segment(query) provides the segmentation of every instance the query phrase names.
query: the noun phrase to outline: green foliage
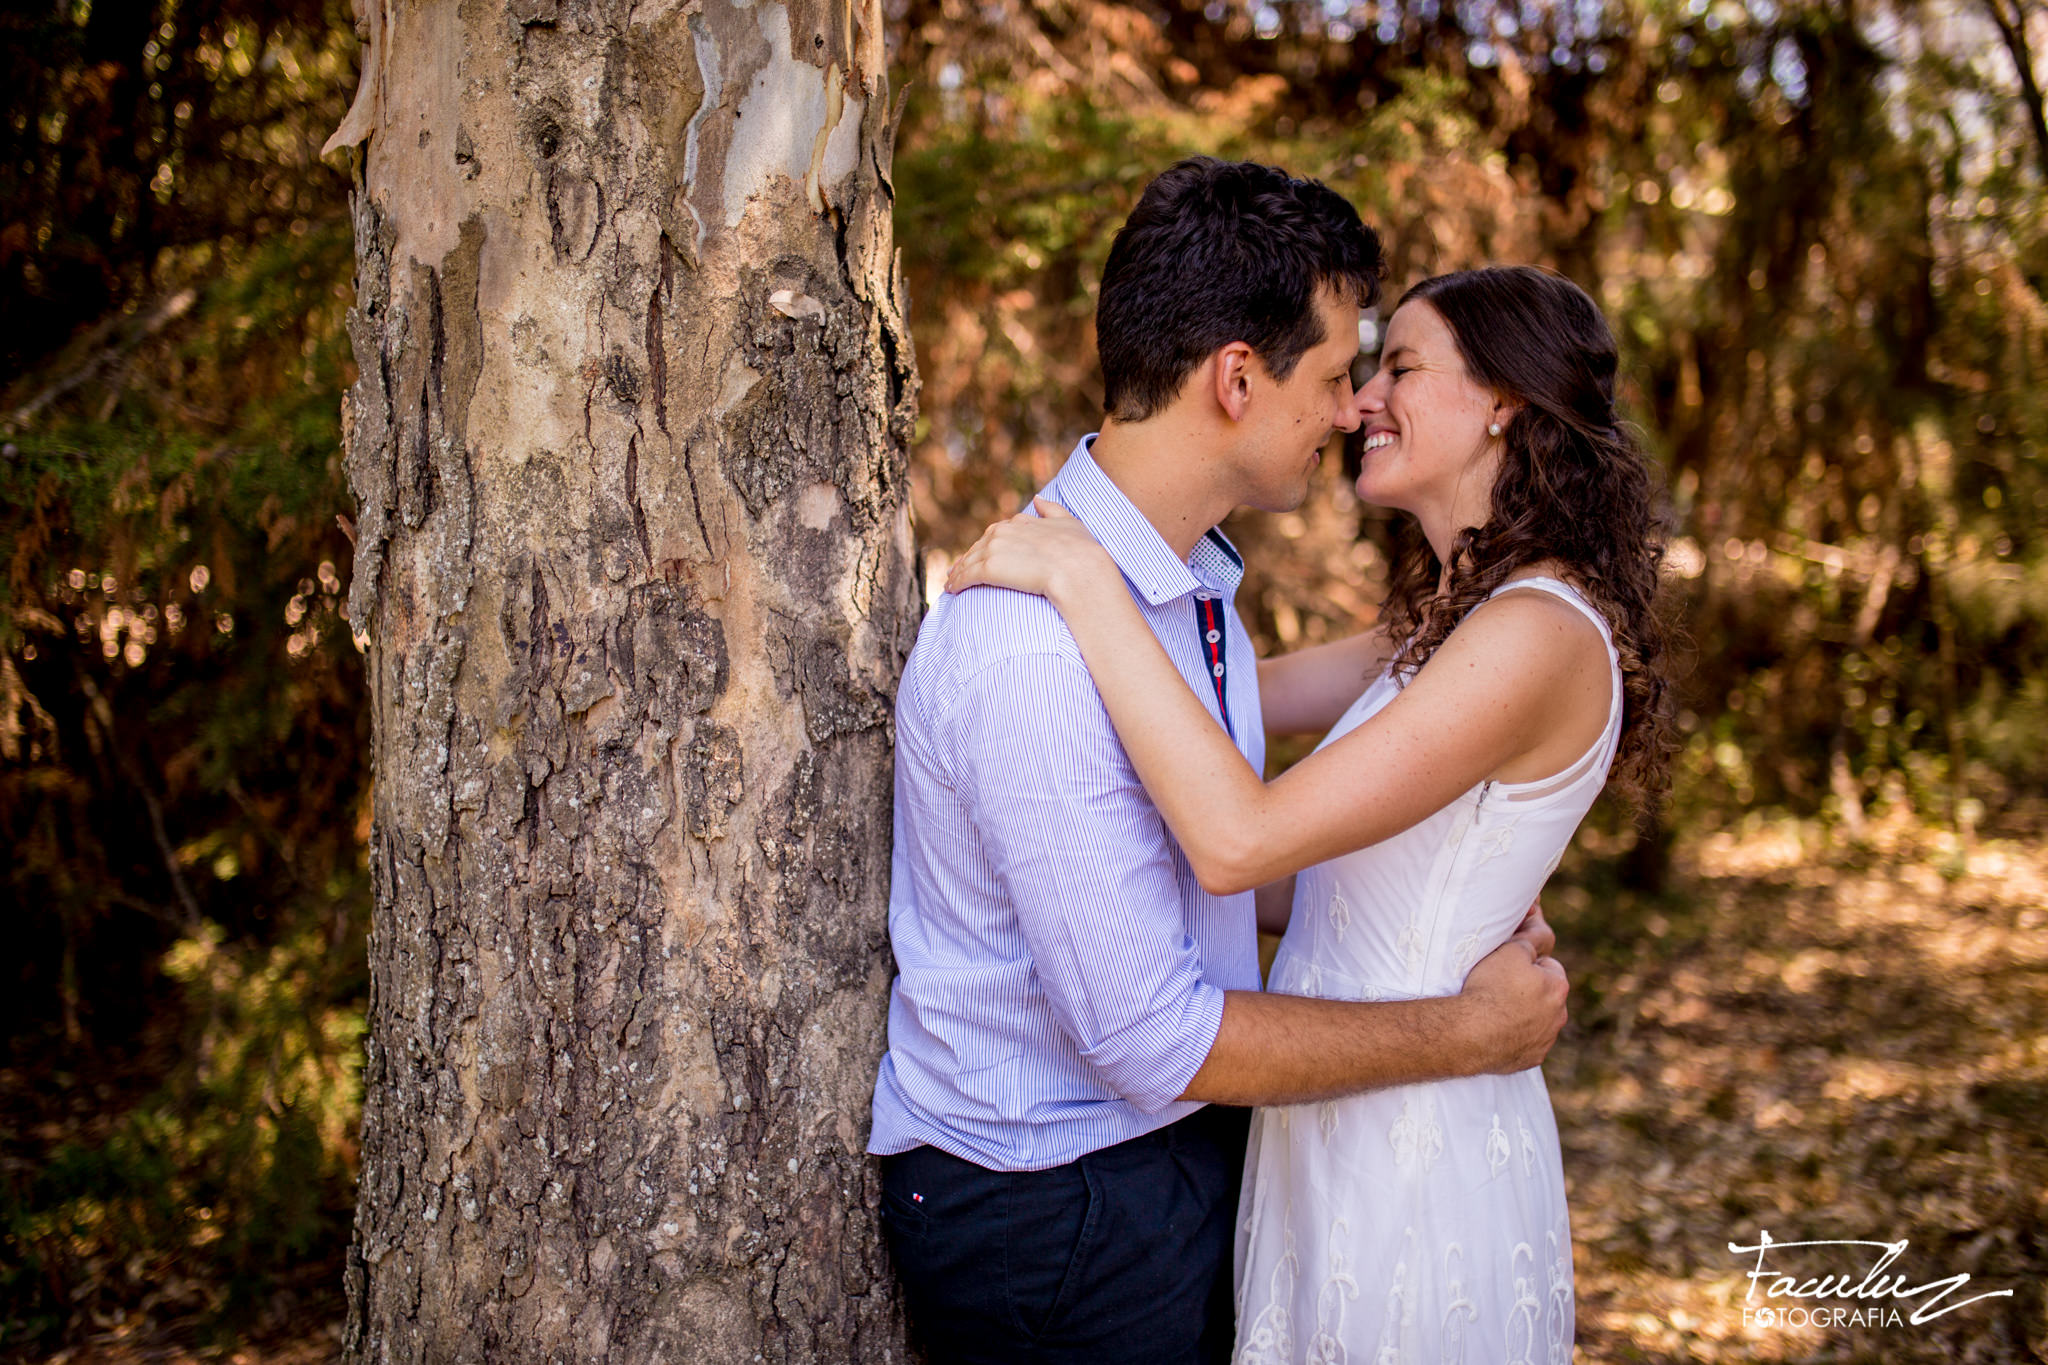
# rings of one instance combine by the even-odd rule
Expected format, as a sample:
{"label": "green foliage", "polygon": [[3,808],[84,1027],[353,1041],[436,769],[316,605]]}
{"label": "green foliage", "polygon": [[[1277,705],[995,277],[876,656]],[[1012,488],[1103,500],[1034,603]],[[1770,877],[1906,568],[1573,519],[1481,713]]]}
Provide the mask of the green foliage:
{"label": "green foliage", "polygon": [[[1895,794],[1952,820],[2028,808],[2048,738],[2024,699],[2048,663],[2048,605],[2039,601],[2048,409],[2032,376],[2043,369],[2048,149],[2031,144],[2029,106],[1981,14],[1945,6],[1715,5],[1638,0],[1507,14],[1499,7],[1217,7],[1168,19],[1169,42],[1092,60],[1113,20],[1040,17],[1042,36],[1071,66],[1064,80],[1011,56],[1009,29],[925,26],[905,56],[942,90],[911,108],[898,158],[907,263],[920,308],[919,354],[927,360],[919,511],[941,552],[957,549],[1051,470],[1077,434],[1094,425],[1086,291],[1117,222],[1151,170],[1190,150],[1276,161],[1347,192],[1389,241],[1393,294],[1423,275],[1493,260],[1540,260],[1572,274],[1604,303],[1624,344],[1629,411],[1670,472],[1676,509],[1673,592],[1696,644],[1685,691],[1687,815],[1714,823],[1761,802],[1855,823]],[[1279,648],[1353,629],[1385,560],[1367,566],[1363,593],[1345,590],[1359,568],[1329,532],[1248,522],[1256,634]],[[1366,512],[1357,527],[1384,544],[1385,522]]]}
{"label": "green foliage", "polygon": [[165,257],[165,323],[88,335],[15,390],[17,398],[87,371],[0,447],[0,836],[11,851],[0,877],[19,951],[0,973],[0,1063],[16,1086],[0,1126],[0,1345],[53,1344],[115,1309],[217,1319],[251,1311],[281,1268],[340,1255],[352,1192],[368,885],[360,840],[367,790],[359,657],[340,611],[350,546],[337,517],[351,507],[341,475],[338,394],[350,374],[342,325],[351,255],[347,222],[335,213],[245,245],[226,239]]}
{"label": "green foliage", "polygon": [[0,204],[7,206],[0,238],[0,313],[11,323],[0,336],[0,374],[15,375],[70,343],[133,322],[137,303],[179,286],[179,257],[201,257],[223,245],[257,243],[334,211],[346,178],[317,160],[317,149],[340,118],[353,84],[351,14],[340,0],[210,0],[206,3],[47,0],[0,12]]}
{"label": "green foliage", "polygon": [[355,1129],[358,1120],[363,946],[355,916],[333,924],[341,940],[308,921],[282,942],[228,944],[218,924],[207,923],[164,955],[166,974],[179,984],[188,1036],[182,1059],[165,1085],[90,1138],[60,1141],[25,1178],[0,1184],[0,1347],[52,1336],[70,1314],[119,1305],[127,1283],[185,1282],[187,1294],[171,1306],[217,1314],[244,1312],[276,1266],[336,1255],[352,1203]]}
{"label": "green foliage", "polygon": [[[188,1017],[198,1021],[198,1034],[187,1054],[189,1071],[163,1120],[179,1171],[195,1181],[188,1204],[211,1209],[221,1226],[219,1255],[244,1274],[261,1269],[272,1256],[301,1257],[334,1236],[333,1213],[349,1208],[359,1092],[363,944],[354,917],[336,918],[331,932],[310,924],[268,948],[226,944],[217,925],[178,942],[165,957],[166,972],[184,988]],[[355,970],[334,971],[328,959],[339,958]]]}

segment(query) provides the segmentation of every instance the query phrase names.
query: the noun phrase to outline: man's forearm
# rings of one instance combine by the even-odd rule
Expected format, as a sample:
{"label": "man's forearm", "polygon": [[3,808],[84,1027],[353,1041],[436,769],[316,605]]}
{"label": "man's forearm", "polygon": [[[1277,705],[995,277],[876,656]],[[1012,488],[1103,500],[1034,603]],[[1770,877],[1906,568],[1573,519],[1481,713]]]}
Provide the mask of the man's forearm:
{"label": "man's forearm", "polygon": [[1489,1073],[1511,1073],[1540,1065],[1564,1025],[1569,984],[1561,966],[1546,954],[1555,939],[1535,906],[1509,940],[1473,966],[1460,995],[1398,1002],[1349,1002],[1246,991],[1226,992],[1220,1028],[1208,1055],[1180,1098],[1238,1105],[1298,1103],[1402,1084]]}
{"label": "man's forearm", "polygon": [[1182,1099],[1238,1105],[1300,1103],[1408,1083],[1475,1074],[1485,1068],[1473,1035],[1470,1003],[1457,996],[1394,1002],[1348,1002],[1248,991],[1227,992],[1221,1027],[1205,1062],[1187,1086]]}

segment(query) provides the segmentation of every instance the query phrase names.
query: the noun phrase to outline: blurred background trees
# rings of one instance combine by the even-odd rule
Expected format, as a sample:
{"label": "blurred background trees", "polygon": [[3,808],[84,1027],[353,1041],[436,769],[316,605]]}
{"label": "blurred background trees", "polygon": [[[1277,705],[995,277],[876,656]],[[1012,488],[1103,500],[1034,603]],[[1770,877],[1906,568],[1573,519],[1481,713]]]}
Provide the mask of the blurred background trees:
{"label": "blurred background trees", "polygon": [[[1930,846],[1953,874],[1978,831],[2040,834],[2048,779],[2048,400],[2037,383],[2048,338],[2048,134],[2040,93],[2048,20],[2024,0],[1155,0],[889,0],[897,87],[909,86],[896,162],[899,224],[924,387],[913,478],[923,541],[938,562],[1043,483],[1098,411],[1089,293],[1113,231],[1152,172],[1190,151],[1274,161],[1348,193],[1391,244],[1390,300],[1424,274],[1495,260],[1552,263],[1602,300],[1623,342],[1628,412],[1668,471],[1676,516],[1670,580],[1693,641],[1678,790],[1656,826],[1611,813],[1567,872],[1602,885],[1661,882],[1672,843],[1790,812],[1853,846],[1872,822],[1902,812],[1946,832]],[[28,1351],[146,1316],[243,1323],[329,1293],[351,1198],[367,891],[364,681],[343,608],[351,509],[339,462],[350,276],[345,155],[316,158],[354,90],[354,17],[332,0],[9,0],[0,32],[0,824],[11,947],[0,976],[0,1349]],[[1264,647],[1284,650],[1369,621],[1399,527],[1356,502],[1330,467],[1301,513],[1232,524],[1255,568],[1240,602]]]}

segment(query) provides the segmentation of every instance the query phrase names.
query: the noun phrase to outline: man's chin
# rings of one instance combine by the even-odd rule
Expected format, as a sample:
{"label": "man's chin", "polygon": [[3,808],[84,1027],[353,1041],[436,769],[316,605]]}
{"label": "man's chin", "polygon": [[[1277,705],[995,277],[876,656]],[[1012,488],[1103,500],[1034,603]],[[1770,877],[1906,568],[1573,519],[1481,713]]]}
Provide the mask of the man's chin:
{"label": "man's chin", "polygon": [[1244,506],[1259,511],[1276,514],[1295,512],[1306,502],[1309,490],[1305,479],[1298,488],[1277,491],[1270,494],[1263,494],[1255,500],[1246,502]]}

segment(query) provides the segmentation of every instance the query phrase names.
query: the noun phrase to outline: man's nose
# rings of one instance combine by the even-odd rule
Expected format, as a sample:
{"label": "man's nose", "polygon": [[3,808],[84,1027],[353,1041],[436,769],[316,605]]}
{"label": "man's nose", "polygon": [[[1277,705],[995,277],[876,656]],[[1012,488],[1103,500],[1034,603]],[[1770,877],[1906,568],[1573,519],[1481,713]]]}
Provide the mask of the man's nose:
{"label": "man's nose", "polygon": [[1356,389],[1353,406],[1357,419],[1361,421],[1383,410],[1385,405],[1384,397],[1378,390],[1378,381],[1379,377],[1376,373],[1372,378]]}

